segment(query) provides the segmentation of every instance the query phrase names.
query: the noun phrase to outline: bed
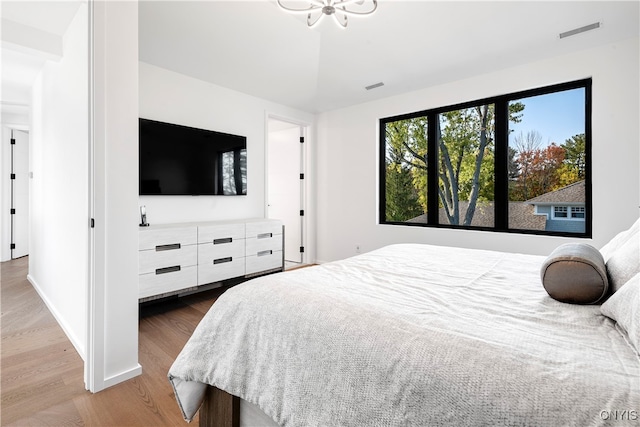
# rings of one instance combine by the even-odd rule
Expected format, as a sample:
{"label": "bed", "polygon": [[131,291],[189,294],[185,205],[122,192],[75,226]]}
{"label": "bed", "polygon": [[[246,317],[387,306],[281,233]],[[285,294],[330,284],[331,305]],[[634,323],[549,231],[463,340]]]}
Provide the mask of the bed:
{"label": "bed", "polygon": [[[625,265],[626,284],[617,285],[621,298],[608,298],[604,304],[569,304],[552,299],[541,282],[541,269],[548,257],[417,244],[396,244],[344,260],[257,278],[229,289],[215,302],[171,367],[168,375],[184,418],[190,421],[204,402],[200,414],[201,425],[237,425],[240,407],[261,413],[262,419],[281,426],[356,426],[507,425],[511,426],[608,425],[640,422],[640,362],[633,320],[616,316],[637,316],[640,312],[637,223],[603,248],[602,263],[621,258],[615,254],[626,244],[624,263],[635,260],[635,265]],[[606,304],[615,313],[602,314]]]}

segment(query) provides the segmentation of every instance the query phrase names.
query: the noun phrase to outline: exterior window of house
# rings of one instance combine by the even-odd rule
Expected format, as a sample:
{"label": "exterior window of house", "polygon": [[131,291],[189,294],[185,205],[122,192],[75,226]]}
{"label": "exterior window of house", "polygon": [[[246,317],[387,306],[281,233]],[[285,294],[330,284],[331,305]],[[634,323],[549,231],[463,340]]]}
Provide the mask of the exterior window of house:
{"label": "exterior window of house", "polygon": [[[475,229],[483,230],[590,237],[591,233],[590,212],[591,78],[502,96],[381,119],[380,124],[380,188],[379,223],[384,224]],[[581,219],[580,225],[571,225],[561,219]]]}
{"label": "exterior window of house", "polygon": [[557,218],[567,218],[568,216],[568,208],[565,206],[558,206],[554,207],[554,217]]}
{"label": "exterior window of house", "polygon": [[584,219],[585,217],[585,208],[583,207],[572,207],[571,210],[571,218],[580,219]]}

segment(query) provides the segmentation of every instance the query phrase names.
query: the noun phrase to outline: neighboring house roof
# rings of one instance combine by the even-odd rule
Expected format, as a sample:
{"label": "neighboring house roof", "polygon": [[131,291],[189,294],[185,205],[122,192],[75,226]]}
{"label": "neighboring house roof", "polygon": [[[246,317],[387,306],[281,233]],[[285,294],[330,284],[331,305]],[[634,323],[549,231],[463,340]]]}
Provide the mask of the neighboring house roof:
{"label": "neighboring house roof", "polygon": [[[509,228],[514,229],[537,230],[545,230],[546,219],[546,215],[536,215],[534,211],[534,206],[523,202],[509,202]],[[471,226],[478,227],[494,227],[495,223],[494,219],[495,215],[493,202],[481,202],[477,204]],[[460,220],[463,221],[469,204],[467,201],[459,201]],[[427,213],[406,221],[412,223],[427,223]],[[442,224],[448,224],[448,220],[444,208],[440,208],[439,213],[439,222]]]}
{"label": "neighboring house roof", "polygon": [[[585,205],[585,181],[582,180],[559,189],[522,202],[509,202],[509,228],[525,230],[546,230],[547,215],[535,213],[535,205],[563,204],[568,205]],[[478,202],[475,211],[471,226],[480,227],[494,227],[495,210],[493,202]],[[460,221],[463,221],[469,205],[468,201],[459,201]],[[427,223],[427,213],[406,221],[410,223]],[[439,224],[449,224],[444,208],[439,208]]]}
{"label": "neighboring house roof", "polygon": [[566,186],[554,191],[549,192],[528,200],[525,203],[534,205],[539,204],[539,205],[546,204],[557,204],[561,203],[566,204],[585,204],[585,181],[583,180]]}

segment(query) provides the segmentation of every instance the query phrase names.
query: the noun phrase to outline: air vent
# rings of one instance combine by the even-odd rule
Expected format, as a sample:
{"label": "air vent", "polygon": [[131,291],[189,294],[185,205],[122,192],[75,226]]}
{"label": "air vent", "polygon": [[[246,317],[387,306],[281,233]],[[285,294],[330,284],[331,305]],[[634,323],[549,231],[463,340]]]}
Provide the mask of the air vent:
{"label": "air vent", "polygon": [[384,84],[383,82],[379,82],[365,87],[366,90],[369,90],[377,88],[383,86]]}
{"label": "air vent", "polygon": [[559,34],[559,38],[562,39],[568,37],[588,31],[593,30],[599,28],[601,24],[597,22],[595,23],[578,28],[565,32]]}

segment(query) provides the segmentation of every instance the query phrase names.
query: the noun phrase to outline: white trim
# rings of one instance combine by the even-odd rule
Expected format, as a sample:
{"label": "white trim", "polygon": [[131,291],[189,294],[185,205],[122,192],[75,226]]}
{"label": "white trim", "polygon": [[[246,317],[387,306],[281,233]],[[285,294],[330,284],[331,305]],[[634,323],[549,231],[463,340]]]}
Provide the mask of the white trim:
{"label": "white trim", "polygon": [[265,151],[264,160],[265,164],[264,215],[266,217],[268,213],[268,171],[269,167],[268,160],[269,136],[269,120],[276,120],[293,124],[298,126],[305,139],[301,149],[301,173],[305,174],[304,185],[301,189],[301,208],[306,213],[302,218],[302,243],[306,250],[302,255],[302,264],[314,263],[315,251],[311,250],[315,247],[315,242],[311,239],[309,231],[313,221],[311,217],[312,210],[309,202],[312,198],[312,177],[308,170],[311,136],[312,123],[265,111]]}
{"label": "white trim", "polygon": [[120,373],[116,375],[111,376],[104,379],[104,388],[107,388],[140,375],[142,374],[142,367],[138,362],[137,366],[129,370]]}
{"label": "white trim", "polygon": [[50,303],[45,293],[41,291],[40,287],[32,276],[28,273],[27,278],[49,311],[55,319],[78,353],[81,358],[86,361],[86,354],[84,349],[81,344],[82,341],[78,339],[78,337],[74,335],[73,328],[70,328],[63,316],[62,317],[56,309],[54,305]]}
{"label": "white trim", "polygon": [[[88,247],[88,262],[87,323],[87,355],[84,372],[85,388],[93,393],[106,388],[104,380],[104,310],[98,302],[97,295],[104,295],[103,288],[103,281],[96,281],[96,235],[95,228],[90,228]],[[95,124],[95,70],[95,16],[94,9],[97,2],[93,0],[88,0],[88,7],[88,101],[88,109],[89,113],[88,122],[88,169],[89,213],[90,219],[96,217],[95,197],[96,193],[95,188]]]}

